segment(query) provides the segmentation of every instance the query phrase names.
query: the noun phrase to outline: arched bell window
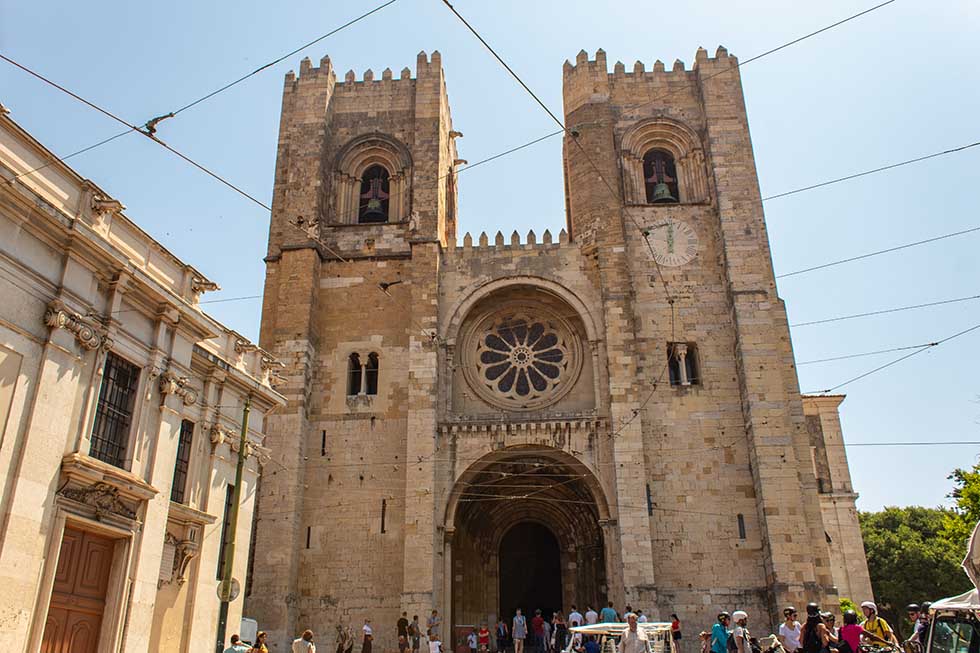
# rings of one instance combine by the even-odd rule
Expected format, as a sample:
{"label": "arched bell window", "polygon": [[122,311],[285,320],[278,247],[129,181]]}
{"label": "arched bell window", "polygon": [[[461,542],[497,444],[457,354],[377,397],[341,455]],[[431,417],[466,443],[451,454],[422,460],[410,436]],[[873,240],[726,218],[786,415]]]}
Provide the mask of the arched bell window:
{"label": "arched bell window", "polygon": [[372,165],[362,174],[359,200],[358,223],[383,223],[388,222],[390,201],[390,175],[387,169],[380,165]]}
{"label": "arched bell window", "polygon": [[678,179],[674,157],[667,151],[660,149],[652,149],[643,156],[643,175],[645,184],[646,202],[650,204],[658,203],[675,203],[679,201]]}
{"label": "arched bell window", "polygon": [[348,396],[354,396],[361,393],[363,368],[359,354],[353,353],[349,355],[348,366],[348,383],[347,392]]}

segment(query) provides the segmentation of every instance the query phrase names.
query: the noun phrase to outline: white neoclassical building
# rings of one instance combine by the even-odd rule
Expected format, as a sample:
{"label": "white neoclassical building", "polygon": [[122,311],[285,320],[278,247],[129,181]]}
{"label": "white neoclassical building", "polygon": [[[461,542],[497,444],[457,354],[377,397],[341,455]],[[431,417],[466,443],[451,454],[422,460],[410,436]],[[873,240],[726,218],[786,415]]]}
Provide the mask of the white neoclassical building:
{"label": "white neoclassical building", "polygon": [[[263,350],[205,314],[198,305],[202,295],[218,286],[168,251],[123,214],[123,205],[62,163],[18,125],[0,105],[0,588],[0,634],[5,650],[58,653],[208,651],[215,649],[219,606],[216,591],[223,550],[232,535],[228,527],[244,402],[249,397],[251,411],[232,577],[245,581],[259,471],[268,459],[263,447],[265,415],[284,401],[271,386],[276,364]],[[238,627],[243,598],[230,605],[228,635]]]}

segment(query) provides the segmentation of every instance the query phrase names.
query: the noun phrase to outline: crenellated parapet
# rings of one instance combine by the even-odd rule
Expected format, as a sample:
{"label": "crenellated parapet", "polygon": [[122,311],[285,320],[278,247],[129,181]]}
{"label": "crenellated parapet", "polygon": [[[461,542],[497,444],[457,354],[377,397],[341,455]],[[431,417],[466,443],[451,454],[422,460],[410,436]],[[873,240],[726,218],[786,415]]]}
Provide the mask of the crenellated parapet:
{"label": "crenellated parapet", "polygon": [[449,255],[454,256],[483,255],[494,252],[515,251],[541,251],[565,249],[573,246],[565,229],[561,229],[556,240],[549,229],[543,232],[539,243],[538,237],[533,230],[528,231],[522,243],[521,236],[515,229],[508,239],[499,230],[495,235],[492,242],[486,232],[481,232],[475,242],[471,233],[466,233],[460,245],[446,250]]}
{"label": "crenellated parapet", "polygon": [[629,70],[623,62],[617,61],[609,73],[605,50],[599,49],[591,60],[585,50],[579,51],[574,64],[566,59],[563,67],[565,106],[566,113],[570,113],[583,104],[607,100],[618,89],[630,92],[641,86],[674,87],[704,80],[702,72],[706,67],[715,67],[719,64],[737,67],[737,58],[730,55],[724,46],[718,46],[714,57],[710,57],[704,48],[697,48],[693,67],[688,69],[682,60],[676,59],[668,69],[664,62],[656,60],[649,71],[643,61],[636,61]]}

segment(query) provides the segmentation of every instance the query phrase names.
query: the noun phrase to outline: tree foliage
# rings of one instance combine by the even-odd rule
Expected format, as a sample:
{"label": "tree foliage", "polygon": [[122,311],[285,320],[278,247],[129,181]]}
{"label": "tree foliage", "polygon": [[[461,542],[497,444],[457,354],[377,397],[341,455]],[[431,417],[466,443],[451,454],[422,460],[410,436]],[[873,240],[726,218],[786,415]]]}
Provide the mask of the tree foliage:
{"label": "tree foliage", "polygon": [[966,548],[948,537],[945,529],[951,510],[917,507],[889,507],[880,512],[858,514],[867,557],[872,586],[881,615],[894,626],[902,637],[908,637],[912,629],[903,611],[907,604],[934,600],[964,592],[972,586],[960,565]]}
{"label": "tree foliage", "polygon": [[942,536],[961,548],[965,554],[966,543],[974,527],[980,519],[980,462],[969,469],[955,469],[948,478],[954,482],[954,488],[949,496],[955,500],[955,507],[944,515]]}

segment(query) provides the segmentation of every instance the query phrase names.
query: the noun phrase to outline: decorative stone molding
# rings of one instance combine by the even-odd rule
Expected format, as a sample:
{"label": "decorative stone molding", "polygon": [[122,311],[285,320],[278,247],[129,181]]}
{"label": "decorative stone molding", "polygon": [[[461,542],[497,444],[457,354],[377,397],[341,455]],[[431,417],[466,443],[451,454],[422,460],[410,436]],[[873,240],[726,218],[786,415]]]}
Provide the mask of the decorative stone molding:
{"label": "decorative stone molding", "polygon": [[61,302],[56,300],[47,307],[44,317],[45,324],[52,329],[62,328],[73,334],[81,346],[88,350],[101,349],[107,351],[111,349],[114,343],[110,338],[84,319],[82,315],[69,311]]}
{"label": "decorative stone molding", "polygon": [[198,391],[189,386],[189,379],[186,377],[180,377],[170,371],[166,371],[161,376],[159,384],[159,390],[164,397],[169,394],[174,394],[182,399],[183,403],[188,406],[195,404],[198,398]]}
{"label": "decorative stone molding", "polygon": [[[234,433],[228,429],[216,424],[210,428],[210,441],[212,445],[212,453],[220,446],[227,443],[231,452],[237,454],[240,450],[241,441],[240,434]],[[260,465],[265,465],[271,458],[271,449],[265,447],[250,439],[246,443],[245,459],[254,457]]]}
{"label": "decorative stone molding", "polygon": [[470,437],[491,437],[507,435],[514,435],[532,437],[545,437],[568,436],[574,433],[584,433],[588,435],[594,435],[608,430],[608,419],[594,417],[528,421],[478,421],[443,423],[439,424],[438,428],[441,436]]}
{"label": "decorative stone molding", "polygon": [[59,491],[59,495],[90,507],[94,510],[96,519],[100,521],[111,515],[117,515],[128,519],[135,520],[137,515],[134,509],[129,506],[119,498],[119,492],[117,488],[107,483],[101,482],[93,486],[83,487],[65,487]]}
{"label": "decorative stone molding", "polygon": [[203,531],[207,525],[215,523],[217,517],[180,503],[171,502],[169,511],[158,583],[158,589],[165,585],[175,583],[180,587],[187,581],[188,569],[191,562],[200,552]]}
{"label": "decorative stone molding", "polygon": [[93,225],[96,230],[101,232],[107,235],[109,229],[112,217],[122,212],[126,207],[119,201],[99,193],[93,189],[90,202],[90,207],[93,214]]}
{"label": "decorative stone molding", "polygon": [[253,343],[243,338],[240,338],[236,340],[234,347],[235,352],[239,354],[243,354],[255,351],[259,349],[259,347]]}

